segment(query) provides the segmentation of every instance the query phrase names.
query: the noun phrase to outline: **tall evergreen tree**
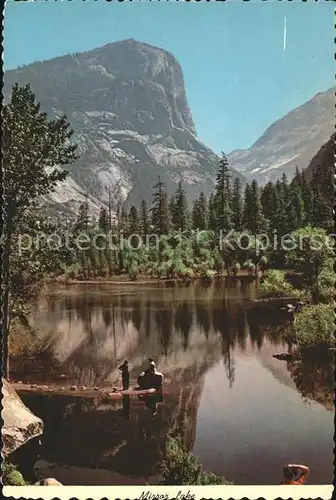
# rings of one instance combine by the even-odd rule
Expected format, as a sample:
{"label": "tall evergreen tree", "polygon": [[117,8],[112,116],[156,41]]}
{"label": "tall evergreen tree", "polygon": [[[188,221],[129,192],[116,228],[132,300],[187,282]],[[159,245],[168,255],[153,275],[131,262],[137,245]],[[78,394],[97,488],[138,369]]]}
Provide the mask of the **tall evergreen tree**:
{"label": "tall evergreen tree", "polygon": [[232,226],[231,194],[230,179],[230,174],[228,166],[228,162],[226,157],[223,152],[219,163],[219,167],[216,178],[215,195],[214,200],[216,215],[217,225],[217,229],[220,230],[229,231]]}
{"label": "tall evergreen tree", "polygon": [[313,201],[312,194],[309,183],[307,181],[305,172],[303,171],[301,175],[301,191],[304,209],[304,214],[305,218],[304,223],[306,225],[313,224]]}
{"label": "tall evergreen tree", "polygon": [[128,216],[126,210],[124,206],[123,205],[121,209],[120,220],[120,227],[122,234],[126,237],[130,234],[129,231],[129,225]]}
{"label": "tall evergreen tree", "polygon": [[163,193],[162,200],[162,205],[163,223],[162,225],[163,229],[163,233],[161,234],[168,234],[171,229],[171,216],[169,211],[169,207],[168,194],[165,190]]}
{"label": "tall evergreen tree", "polygon": [[175,229],[175,225],[177,217],[176,216],[176,212],[177,210],[175,200],[175,196],[173,193],[170,197],[169,202],[169,212],[172,228]]}
{"label": "tall evergreen tree", "polygon": [[204,230],[208,229],[208,211],[207,200],[205,195],[202,191],[199,196],[199,203],[201,219],[200,220],[200,225],[199,230]]}
{"label": "tall evergreen tree", "polygon": [[159,235],[168,233],[170,222],[167,194],[164,190],[165,185],[158,177],[158,181],[154,186],[152,206],[150,210],[152,217],[152,224],[154,232]]}
{"label": "tall evergreen tree", "polygon": [[199,224],[200,218],[200,213],[199,200],[197,199],[195,199],[192,204],[192,210],[191,214],[192,220],[192,227],[193,229],[197,229]]}
{"label": "tall evergreen tree", "polygon": [[130,209],[128,217],[128,221],[129,227],[128,226],[129,234],[138,234],[139,232],[140,226],[138,214],[136,207],[133,204]]}
{"label": "tall evergreen tree", "polygon": [[328,169],[323,169],[319,166],[317,166],[313,173],[313,176],[309,186],[312,196],[312,221],[314,226],[322,227],[328,230],[333,230],[333,217],[334,195],[334,184],[333,171]]}
{"label": "tall evergreen tree", "polygon": [[288,209],[289,230],[292,231],[299,228],[303,226],[305,216],[304,211],[304,202],[303,202],[301,186],[296,180],[293,180],[291,186],[290,199]]}
{"label": "tall evergreen tree", "polygon": [[284,201],[285,206],[287,206],[290,200],[289,201],[290,195],[290,188],[288,182],[288,178],[286,174],[284,173],[283,172],[281,179],[281,183],[282,197]]}
{"label": "tall evergreen tree", "polygon": [[190,217],[188,203],[184,188],[183,187],[181,182],[179,182],[175,193],[173,209],[172,214],[172,222],[173,226],[176,230],[184,232],[190,227]]}
{"label": "tall evergreen tree", "polygon": [[118,238],[120,238],[121,230],[121,213],[122,209],[121,204],[120,202],[117,203],[116,216],[116,222],[115,222]]}
{"label": "tall evergreen tree", "polygon": [[215,231],[217,227],[216,209],[215,202],[215,194],[211,193],[208,204],[208,228],[213,231]]}
{"label": "tall evergreen tree", "polygon": [[263,188],[261,194],[261,199],[262,209],[267,225],[270,230],[275,228],[275,221],[276,199],[275,187],[272,182],[268,182]]}
{"label": "tall evergreen tree", "polygon": [[199,198],[195,200],[193,204],[192,215],[192,223],[194,229],[202,230],[206,230],[208,227],[208,218],[207,201],[205,196],[203,192],[201,192]]}
{"label": "tall evergreen tree", "polygon": [[76,223],[75,228],[76,231],[81,231],[79,232],[88,231],[89,221],[88,210],[88,206],[87,201],[79,206],[78,214]]}
{"label": "tall evergreen tree", "polygon": [[240,178],[236,177],[233,184],[232,205],[232,219],[233,225],[235,230],[239,231],[242,229],[243,207],[242,192],[242,188]]}
{"label": "tall evergreen tree", "polygon": [[258,234],[263,230],[265,223],[264,215],[263,214],[261,201],[260,190],[257,181],[253,179],[251,185],[247,185],[245,189],[244,202],[243,220],[243,224],[246,229],[250,231],[254,234]]}
{"label": "tall evergreen tree", "polygon": [[150,223],[148,211],[147,202],[143,199],[141,203],[140,216],[140,220],[141,218],[140,225],[142,234],[144,237],[150,233]]}
{"label": "tall evergreen tree", "polygon": [[[3,169],[2,188],[3,203],[2,208],[2,308],[2,321],[4,376],[9,378],[8,367],[8,336],[11,318],[21,299],[29,297],[30,286],[36,282],[36,274],[43,271],[43,261],[39,257],[36,272],[33,265],[30,269],[25,269],[25,274],[33,279],[28,283],[24,281],[18,292],[12,279],[15,274],[13,237],[19,223],[25,221],[28,209],[32,207],[36,202],[53,191],[59,181],[63,181],[67,175],[66,170],[57,168],[74,162],[77,157],[76,151],[77,145],[71,143],[73,132],[65,115],[49,120],[46,113],[42,112],[40,104],[35,100],[35,96],[28,85],[22,86],[15,84],[12,90],[11,98],[2,108],[2,165]],[[19,273],[21,281],[25,279],[23,273]]]}
{"label": "tall evergreen tree", "polygon": [[294,185],[297,186],[301,188],[302,186],[302,174],[300,169],[299,168],[297,164],[296,167],[295,173],[291,182],[291,186],[293,187]]}
{"label": "tall evergreen tree", "polygon": [[98,226],[103,232],[107,233],[109,225],[107,209],[103,207],[101,207],[98,222]]}
{"label": "tall evergreen tree", "polygon": [[252,203],[253,205],[252,198],[251,187],[249,183],[247,183],[245,187],[244,194],[243,215],[243,225],[244,229],[246,229],[251,230],[249,229],[253,226],[252,213]]}
{"label": "tall evergreen tree", "polygon": [[288,220],[286,211],[288,203],[287,203],[285,183],[282,181],[278,180],[275,184],[274,201],[274,219],[273,217],[274,224],[274,229],[277,229],[279,235],[285,235],[288,231]]}

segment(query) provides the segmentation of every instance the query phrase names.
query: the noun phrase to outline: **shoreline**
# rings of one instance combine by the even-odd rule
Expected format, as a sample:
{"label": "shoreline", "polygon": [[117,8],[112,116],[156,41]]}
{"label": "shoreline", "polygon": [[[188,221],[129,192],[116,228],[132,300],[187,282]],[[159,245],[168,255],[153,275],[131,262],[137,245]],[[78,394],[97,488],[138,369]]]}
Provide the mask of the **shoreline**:
{"label": "shoreline", "polygon": [[[86,284],[103,284],[126,285],[133,285],[166,284],[189,284],[198,281],[202,281],[210,283],[214,281],[221,280],[229,281],[232,280],[239,280],[254,281],[259,279],[263,276],[264,271],[259,270],[257,275],[255,274],[250,274],[246,271],[241,271],[234,275],[228,275],[224,273],[215,275],[211,278],[204,276],[200,276],[189,278],[151,278],[145,275],[140,275],[138,279],[132,279],[127,275],[120,274],[110,277],[88,278],[84,279],[74,278],[68,278],[64,276],[59,276],[47,282],[51,284],[71,285]],[[287,279],[300,279],[302,275],[291,270],[284,270]]]}
{"label": "shoreline", "polygon": [[41,384],[33,384],[13,382],[9,382],[11,386],[17,393],[20,397],[26,395],[32,395],[50,397],[58,397],[62,396],[69,397],[84,397],[89,399],[100,398],[111,400],[121,399],[125,396],[133,397],[154,395],[164,393],[163,389],[159,390],[155,389],[137,389],[136,385],[127,390],[117,389],[113,386],[107,387],[98,387],[94,388],[90,387],[79,387],[75,389],[68,386],[62,386],[53,384],[49,385]]}
{"label": "shoreline", "polygon": [[237,280],[241,279],[256,280],[259,276],[244,274],[238,274],[235,276],[228,276],[223,274],[221,275],[217,275],[210,279],[206,277],[196,277],[183,280],[179,278],[157,278],[149,279],[151,278],[134,280],[127,277],[123,280],[121,275],[114,277],[116,278],[86,279],[74,279],[58,278],[49,281],[49,283],[70,285],[77,284],[104,284],[127,285],[135,285],[165,283],[169,284],[173,283],[186,284],[197,281],[206,281],[210,282],[221,279],[228,280]]}

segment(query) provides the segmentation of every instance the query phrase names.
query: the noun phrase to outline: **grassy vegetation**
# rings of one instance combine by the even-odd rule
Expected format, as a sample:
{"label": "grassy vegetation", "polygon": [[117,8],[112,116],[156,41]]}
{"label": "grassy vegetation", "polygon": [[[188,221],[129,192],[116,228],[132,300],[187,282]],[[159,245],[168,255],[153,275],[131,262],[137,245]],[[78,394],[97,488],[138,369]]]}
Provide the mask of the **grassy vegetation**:
{"label": "grassy vegetation", "polygon": [[233,484],[223,477],[203,470],[201,465],[199,465],[196,458],[189,452],[185,451],[180,438],[176,437],[168,436],[167,442],[166,453],[163,467],[161,484],[166,485],[192,485]]}
{"label": "grassy vegetation", "polygon": [[2,481],[3,485],[18,486],[24,486],[28,484],[24,479],[21,473],[18,471],[16,466],[8,462],[4,461],[2,465]]}
{"label": "grassy vegetation", "polygon": [[325,350],[334,348],[335,344],[335,314],[333,304],[325,304],[321,303],[319,304],[310,305],[302,309],[302,311],[296,314],[294,324],[294,332],[295,338],[301,350],[305,351],[314,349]]}
{"label": "grassy vegetation", "polygon": [[259,286],[259,290],[262,296],[269,297],[295,297],[299,298],[303,295],[296,289],[286,280],[285,276],[285,272],[280,270],[271,269],[265,272],[263,276]]}

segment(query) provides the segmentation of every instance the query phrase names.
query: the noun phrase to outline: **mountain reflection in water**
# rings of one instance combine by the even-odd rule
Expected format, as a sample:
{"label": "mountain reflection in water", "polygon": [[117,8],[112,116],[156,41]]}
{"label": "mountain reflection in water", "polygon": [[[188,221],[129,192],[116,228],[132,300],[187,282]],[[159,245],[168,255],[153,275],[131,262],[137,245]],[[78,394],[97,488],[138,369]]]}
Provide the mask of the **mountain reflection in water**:
{"label": "mountain reflection in water", "polygon": [[13,377],[31,382],[85,385],[89,387],[120,385],[120,374],[118,367],[125,358],[129,361],[132,385],[146,365],[148,356],[152,356],[165,376],[164,400],[154,405],[133,398],[117,401],[105,400],[99,395],[93,400],[65,396],[59,397],[25,396],[24,401],[33,411],[44,419],[45,425],[41,458],[54,466],[42,473],[54,476],[65,484],[143,484],[157,481],[167,435],[173,428],[181,434],[187,449],[192,450],[206,469],[223,475],[238,484],[279,484],[284,462],[305,462],[311,467],[311,483],[330,483],[332,478],[332,440],[333,432],[332,405],[333,378],[331,362],[323,361],[316,372],[313,364],[303,361],[290,363],[272,358],[273,353],[287,351],[288,347],[282,339],[290,325],[286,314],[250,309],[246,300],[255,296],[255,284],[238,280],[231,283],[220,281],[207,285],[196,283],[189,286],[152,285],[148,286],[82,285],[51,289],[38,301],[30,322],[40,329],[41,355],[29,359],[13,360]]}

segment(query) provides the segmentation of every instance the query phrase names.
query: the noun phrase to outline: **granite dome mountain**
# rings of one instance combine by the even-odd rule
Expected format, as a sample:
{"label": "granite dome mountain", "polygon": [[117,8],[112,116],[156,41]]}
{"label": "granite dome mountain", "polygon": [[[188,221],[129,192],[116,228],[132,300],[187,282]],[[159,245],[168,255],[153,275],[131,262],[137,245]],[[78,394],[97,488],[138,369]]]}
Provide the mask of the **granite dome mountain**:
{"label": "granite dome mountain", "polygon": [[5,73],[4,94],[8,99],[13,83],[30,84],[44,110],[52,116],[66,113],[75,132],[75,138],[79,146],[80,157],[75,164],[69,166],[70,175],[52,196],[53,203],[73,209],[83,200],[85,191],[90,195],[90,206],[97,211],[100,203],[108,200],[108,191],[111,186],[114,201],[127,201],[128,205],[150,197],[153,185],[159,176],[165,183],[169,191],[176,188],[176,183],[182,180],[190,197],[198,195],[202,190],[207,194],[213,187],[219,158],[207,147],[197,139],[195,127],[187,101],[182,70],[174,56],[165,50],[131,39],[106,45],[88,52],[72,54],[41,62],[34,63]]}

